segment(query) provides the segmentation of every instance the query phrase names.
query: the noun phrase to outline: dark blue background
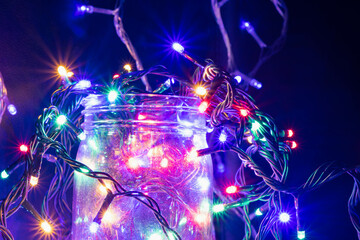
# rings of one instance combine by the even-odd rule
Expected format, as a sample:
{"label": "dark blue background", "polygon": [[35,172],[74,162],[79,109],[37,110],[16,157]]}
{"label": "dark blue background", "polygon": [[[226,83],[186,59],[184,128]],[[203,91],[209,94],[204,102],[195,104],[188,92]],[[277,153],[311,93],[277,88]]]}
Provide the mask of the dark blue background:
{"label": "dark blue background", "polygon": [[[294,129],[299,146],[294,152],[289,173],[289,182],[294,185],[301,185],[316,167],[327,161],[337,161],[352,167],[360,164],[359,114],[358,73],[356,66],[359,22],[353,1],[287,1],[289,12],[289,27],[287,41],[283,50],[265,63],[256,76],[265,86],[259,91],[251,89],[250,93],[263,111],[273,116],[281,127]],[[59,84],[55,79],[56,60],[74,61],[73,67],[76,74],[88,74],[89,79],[100,82],[105,81],[124,63],[132,59],[115,33],[111,17],[100,15],[74,16],[75,5],[74,1],[33,1],[16,0],[0,2],[0,70],[4,76],[10,99],[18,107],[18,114],[14,116],[5,115],[0,127],[0,170],[16,159],[17,151],[16,146],[23,141],[28,141],[34,130],[34,122],[44,107],[49,106],[49,97]],[[125,27],[146,68],[160,63],[179,75],[190,76],[194,66],[168,51],[172,40],[183,40],[188,50],[199,56],[212,59],[221,66],[226,65],[226,52],[218,29],[212,14],[209,0],[158,1],[133,0],[125,2],[124,17]],[[356,233],[352,226],[347,213],[347,201],[352,189],[352,178],[344,176],[303,197],[302,212],[309,239],[356,239]],[[248,72],[257,60],[259,49],[251,37],[238,29],[239,19],[247,19],[253,24],[261,37],[267,42],[273,40],[279,33],[281,21],[269,1],[261,0],[230,0],[222,10],[224,21],[228,29],[239,70]],[[33,239],[29,234],[34,225],[30,216],[21,210],[8,220],[16,239]],[[223,230],[228,239],[237,239],[242,230],[241,223],[229,216]],[[51,177],[52,166],[45,164],[39,188],[46,189],[46,183]],[[5,196],[11,184],[17,181],[16,175],[1,183],[1,197]],[[89,1],[99,7],[112,8],[115,1]],[[30,199],[40,207],[41,191],[30,193]]]}

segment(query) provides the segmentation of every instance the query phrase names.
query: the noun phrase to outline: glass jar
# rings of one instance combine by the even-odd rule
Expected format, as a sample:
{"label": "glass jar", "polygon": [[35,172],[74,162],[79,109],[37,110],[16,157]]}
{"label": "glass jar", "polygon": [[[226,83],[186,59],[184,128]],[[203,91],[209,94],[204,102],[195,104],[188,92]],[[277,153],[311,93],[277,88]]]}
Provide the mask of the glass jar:
{"label": "glass jar", "polygon": [[[139,191],[151,197],[158,203],[162,215],[167,221],[170,227],[178,233],[183,240],[209,240],[214,239],[211,213],[212,199],[212,164],[210,156],[197,157],[196,150],[207,148],[205,118],[198,111],[199,99],[189,97],[148,94],[125,94],[118,97],[115,103],[110,103],[105,95],[90,95],[82,102],[85,108],[83,112],[84,118],[83,128],[87,138],[81,142],[76,159],[85,164],[94,171],[106,172],[116,179],[127,191]],[[122,196],[114,198],[97,228],[93,228],[93,221],[104,201],[108,190],[97,180],[76,171],[74,179],[73,217],[72,239],[104,239],[158,240],[175,239],[171,234],[167,238],[153,212],[145,205],[133,197]],[[109,181],[105,181],[107,188],[115,192],[114,186]]]}

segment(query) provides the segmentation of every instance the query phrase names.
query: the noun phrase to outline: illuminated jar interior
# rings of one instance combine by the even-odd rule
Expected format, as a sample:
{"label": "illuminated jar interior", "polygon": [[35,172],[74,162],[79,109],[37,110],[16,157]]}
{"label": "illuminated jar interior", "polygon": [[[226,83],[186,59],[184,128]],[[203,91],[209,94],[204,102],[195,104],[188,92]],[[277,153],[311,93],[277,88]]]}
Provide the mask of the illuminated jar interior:
{"label": "illuminated jar interior", "polygon": [[[115,101],[103,95],[90,95],[82,102],[85,108],[83,112],[84,118],[83,128],[87,137],[81,142],[76,159],[85,164],[94,171],[102,171],[108,173],[113,177],[128,191],[139,191],[151,197],[158,203],[162,215],[167,221],[171,228],[177,232],[183,240],[190,239],[195,240],[200,239],[209,240],[214,239],[210,208],[212,204],[212,165],[210,156],[197,157],[196,150],[206,148],[206,129],[204,116],[198,112],[199,102],[198,98],[149,94],[128,94],[117,96]],[[167,238],[159,222],[150,209],[133,197],[123,196],[117,196],[111,203],[99,225],[93,222],[107,194],[106,188],[97,180],[76,171],[74,187],[72,239],[135,239],[158,240],[177,239],[170,234]],[[105,181],[108,188],[116,192],[110,181]]]}

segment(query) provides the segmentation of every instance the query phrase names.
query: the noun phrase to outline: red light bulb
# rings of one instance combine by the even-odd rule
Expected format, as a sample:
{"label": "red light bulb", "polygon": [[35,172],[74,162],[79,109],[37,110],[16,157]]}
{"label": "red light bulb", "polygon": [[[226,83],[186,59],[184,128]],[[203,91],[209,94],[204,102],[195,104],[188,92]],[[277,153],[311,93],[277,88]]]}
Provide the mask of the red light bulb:
{"label": "red light bulb", "polygon": [[199,105],[198,109],[200,113],[204,113],[208,107],[209,105],[210,104],[206,101],[204,101]]}
{"label": "red light bulb", "polygon": [[25,153],[28,152],[28,146],[24,144],[22,144],[19,148],[21,152]]}
{"label": "red light bulb", "polygon": [[227,187],[225,191],[227,192],[225,193],[232,194],[233,194],[237,192],[238,190],[237,186],[231,186]]}
{"label": "red light bulb", "polygon": [[113,79],[116,79],[120,77],[120,75],[118,74],[114,74],[113,77]]}
{"label": "red light bulb", "polygon": [[249,112],[247,109],[240,109],[240,115],[244,117],[248,116]]}
{"label": "red light bulb", "polygon": [[287,136],[290,138],[294,136],[294,131],[290,129],[288,130],[287,131]]}

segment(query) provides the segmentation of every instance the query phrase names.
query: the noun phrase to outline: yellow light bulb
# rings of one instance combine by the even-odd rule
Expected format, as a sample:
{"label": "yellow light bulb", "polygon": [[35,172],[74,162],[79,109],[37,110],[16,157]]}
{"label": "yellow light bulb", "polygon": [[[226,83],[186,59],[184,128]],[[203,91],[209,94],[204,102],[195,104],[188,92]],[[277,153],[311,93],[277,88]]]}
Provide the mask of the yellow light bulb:
{"label": "yellow light bulb", "polygon": [[66,77],[67,75],[67,71],[65,67],[63,66],[59,66],[57,70],[60,76],[62,77]]}
{"label": "yellow light bulb", "polygon": [[52,232],[52,228],[50,224],[46,221],[42,221],[41,223],[41,227],[44,232],[46,233],[50,233]]}
{"label": "yellow light bulb", "polygon": [[29,182],[31,186],[36,186],[38,183],[38,177],[31,176],[31,177]]}
{"label": "yellow light bulb", "polygon": [[132,68],[130,64],[126,64],[123,66],[124,70],[125,70],[129,72],[133,69]]}
{"label": "yellow light bulb", "polygon": [[195,93],[199,96],[205,96],[207,93],[207,89],[206,91],[205,87],[201,86],[197,86],[195,89]]}

